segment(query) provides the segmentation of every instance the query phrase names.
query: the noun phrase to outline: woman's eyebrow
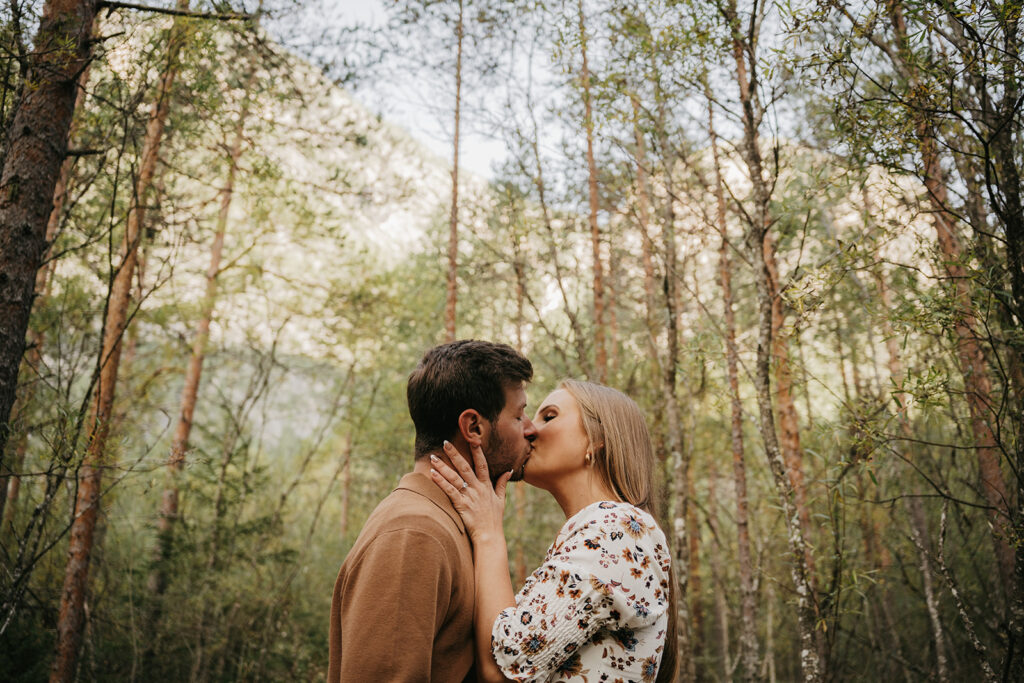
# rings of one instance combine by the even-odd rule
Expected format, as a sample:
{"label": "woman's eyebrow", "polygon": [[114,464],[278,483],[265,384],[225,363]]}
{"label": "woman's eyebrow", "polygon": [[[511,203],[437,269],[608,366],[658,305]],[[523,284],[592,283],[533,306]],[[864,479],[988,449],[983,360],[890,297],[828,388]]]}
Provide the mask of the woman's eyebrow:
{"label": "woman's eyebrow", "polygon": [[556,407],[555,404],[546,404],[537,410],[537,413],[540,413],[547,409]]}

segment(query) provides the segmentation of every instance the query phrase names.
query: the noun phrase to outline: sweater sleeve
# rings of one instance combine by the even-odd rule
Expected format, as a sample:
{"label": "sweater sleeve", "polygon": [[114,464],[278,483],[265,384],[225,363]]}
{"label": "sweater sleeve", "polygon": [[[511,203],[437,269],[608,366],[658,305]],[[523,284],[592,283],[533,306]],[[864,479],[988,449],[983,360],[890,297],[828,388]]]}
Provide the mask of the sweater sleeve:
{"label": "sweater sleeve", "polygon": [[338,587],[342,592],[339,620],[342,652],[340,680],[419,681],[429,680],[434,639],[445,618],[451,597],[453,576],[449,561],[441,544],[426,531],[418,529],[397,529],[381,534],[371,542],[351,568],[343,584]]}
{"label": "sweater sleeve", "polygon": [[664,538],[649,518],[633,508],[597,509],[595,516],[578,526],[572,534],[549,553],[545,562],[533,575],[516,597],[516,605],[501,611],[492,628],[492,652],[505,677],[517,680],[545,678],[562,666],[579,647],[600,633],[616,640],[628,651],[637,643],[633,633],[636,629],[653,624],[667,609],[669,554],[661,542]]}

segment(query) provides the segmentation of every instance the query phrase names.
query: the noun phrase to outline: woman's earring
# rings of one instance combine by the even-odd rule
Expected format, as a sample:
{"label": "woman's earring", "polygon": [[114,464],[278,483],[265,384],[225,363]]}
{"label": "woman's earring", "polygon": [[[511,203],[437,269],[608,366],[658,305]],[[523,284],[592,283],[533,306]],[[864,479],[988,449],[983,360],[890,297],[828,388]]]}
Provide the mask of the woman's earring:
{"label": "woman's earring", "polygon": [[590,467],[593,463],[593,455],[591,452],[587,452],[585,456],[585,464]]}

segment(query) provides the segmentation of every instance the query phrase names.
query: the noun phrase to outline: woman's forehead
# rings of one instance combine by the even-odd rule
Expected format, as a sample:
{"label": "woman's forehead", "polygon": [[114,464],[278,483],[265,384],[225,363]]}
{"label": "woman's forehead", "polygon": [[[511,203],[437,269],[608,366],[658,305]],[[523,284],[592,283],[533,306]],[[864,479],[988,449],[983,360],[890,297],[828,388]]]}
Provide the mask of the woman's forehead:
{"label": "woman's forehead", "polygon": [[565,389],[556,389],[549,394],[540,404],[539,410],[552,406],[564,409],[575,406],[575,400],[571,394]]}

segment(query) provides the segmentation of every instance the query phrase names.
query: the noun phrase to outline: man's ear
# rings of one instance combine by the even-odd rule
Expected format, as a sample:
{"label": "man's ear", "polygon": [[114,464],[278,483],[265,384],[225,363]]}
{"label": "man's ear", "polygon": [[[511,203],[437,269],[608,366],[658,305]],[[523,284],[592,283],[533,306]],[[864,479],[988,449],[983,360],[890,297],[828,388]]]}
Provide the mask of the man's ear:
{"label": "man's ear", "polygon": [[473,409],[467,409],[460,414],[458,420],[458,428],[459,432],[466,442],[473,446],[482,446],[489,425],[479,412]]}

